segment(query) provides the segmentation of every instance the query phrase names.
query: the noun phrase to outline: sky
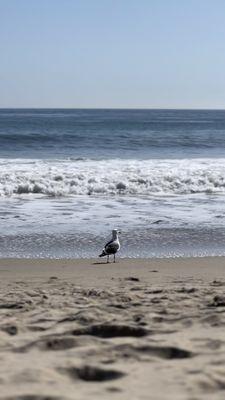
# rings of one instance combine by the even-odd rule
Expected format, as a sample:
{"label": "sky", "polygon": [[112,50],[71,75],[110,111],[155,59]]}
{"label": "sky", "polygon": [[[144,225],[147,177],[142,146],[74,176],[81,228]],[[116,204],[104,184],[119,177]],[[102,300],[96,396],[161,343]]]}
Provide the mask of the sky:
{"label": "sky", "polygon": [[225,0],[59,0],[0,0],[0,107],[28,107],[115,108],[225,108]]}

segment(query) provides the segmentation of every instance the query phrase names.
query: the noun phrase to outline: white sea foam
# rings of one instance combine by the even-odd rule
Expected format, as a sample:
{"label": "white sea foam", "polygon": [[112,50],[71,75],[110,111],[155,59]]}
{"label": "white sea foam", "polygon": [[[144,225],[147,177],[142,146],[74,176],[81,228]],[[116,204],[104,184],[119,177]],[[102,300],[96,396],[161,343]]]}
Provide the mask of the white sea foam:
{"label": "white sea foam", "polygon": [[113,195],[120,194],[140,196],[145,195],[168,195],[202,193],[225,193],[225,159],[193,159],[171,160],[123,160],[119,159],[107,160],[68,160],[64,161],[60,160],[16,160],[0,159],[0,196],[17,196],[23,194],[40,194],[50,196],[95,195]]}

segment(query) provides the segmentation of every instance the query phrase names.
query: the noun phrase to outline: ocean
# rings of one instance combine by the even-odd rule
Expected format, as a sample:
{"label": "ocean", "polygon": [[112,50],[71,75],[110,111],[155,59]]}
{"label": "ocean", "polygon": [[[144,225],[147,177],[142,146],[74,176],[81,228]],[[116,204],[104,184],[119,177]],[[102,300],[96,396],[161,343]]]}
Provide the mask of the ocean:
{"label": "ocean", "polygon": [[64,258],[97,257],[114,227],[121,230],[121,257],[179,257],[215,255],[225,255],[225,110],[141,110],[21,109],[0,109],[0,257]]}

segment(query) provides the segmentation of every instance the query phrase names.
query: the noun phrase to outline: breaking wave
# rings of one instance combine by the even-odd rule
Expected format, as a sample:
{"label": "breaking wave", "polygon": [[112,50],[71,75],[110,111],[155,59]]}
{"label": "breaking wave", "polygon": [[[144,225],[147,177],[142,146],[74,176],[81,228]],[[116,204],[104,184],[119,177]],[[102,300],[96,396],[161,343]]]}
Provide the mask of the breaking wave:
{"label": "breaking wave", "polygon": [[119,159],[107,160],[85,160],[81,159],[75,160],[16,160],[0,159],[0,196],[15,196],[27,194],[39,194],[50,196],[93,195],[130,195],[139,196],[188,194],[201,193],[225,193],[225,159],[196,159],[174,160],[123,160]]}

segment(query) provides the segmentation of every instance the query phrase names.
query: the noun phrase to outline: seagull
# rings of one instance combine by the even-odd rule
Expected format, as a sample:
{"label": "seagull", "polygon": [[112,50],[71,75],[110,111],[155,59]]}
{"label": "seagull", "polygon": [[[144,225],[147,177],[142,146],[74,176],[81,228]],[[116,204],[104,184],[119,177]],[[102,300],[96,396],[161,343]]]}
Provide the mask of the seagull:
{"label": "seagull", "polygon": [[116,229],[113,229],[112,232],[112,238],[105,246],[102,252],[99,256],[100,257],[108,256],[107,257],[107,263],[109,263],[109,255],[113,254],[114,256],[114,264],[115,262],[115,255],[120,249],[120,244],[118,236],[119,233],[122,233]]}

